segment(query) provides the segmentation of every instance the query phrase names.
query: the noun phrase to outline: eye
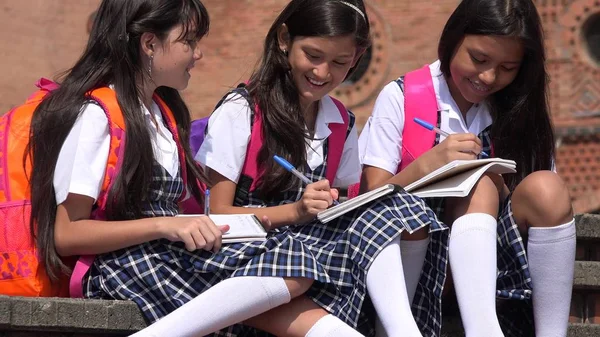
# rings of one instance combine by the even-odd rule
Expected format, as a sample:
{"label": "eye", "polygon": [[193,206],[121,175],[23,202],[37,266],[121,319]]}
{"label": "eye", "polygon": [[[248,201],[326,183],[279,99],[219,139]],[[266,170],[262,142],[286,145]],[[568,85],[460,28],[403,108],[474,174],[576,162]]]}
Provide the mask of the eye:
{"label": "eye", "polygon": [[472,55],[470,55],[471,58],[473,62],[478,63],[476,64],[481,64],[485,62],[484,60],[479,59]]}
{"label": "eye", "polygon": [[307,58],[314,59],[318,59],[319,57],[315,55],[313,55],[307,52],[304,53],[309,57]]}
{"label": "eye", "polygon": [[502,69],[508,72],[511,72],[517,69],[519,67],[512,67],[502,66]]}
{"label": "eye", "polygon": [[348,64],[348,62],[344,62],[334,61],[334,65],[335,64],[339,66],[344,66]]}

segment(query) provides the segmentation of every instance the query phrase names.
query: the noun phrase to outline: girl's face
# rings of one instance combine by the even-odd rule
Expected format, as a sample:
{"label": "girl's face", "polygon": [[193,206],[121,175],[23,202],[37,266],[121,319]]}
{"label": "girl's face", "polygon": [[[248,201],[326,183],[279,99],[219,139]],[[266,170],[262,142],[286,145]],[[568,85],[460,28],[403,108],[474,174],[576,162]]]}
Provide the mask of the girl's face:
{"label": "girl's face", "polygon": [[448,81],[449,88],[453,97],[460,109],[464,112],[468,110],[472,104],[479,103],[491,95],[508,86],[515,78],[518,73],[524,54],[524,48],[521,40],[514,37],[481,35],[466,35],[457,48],[450,62],[451,80]]}
{"label": "girl's face", "polygon": [[191,76],[190,71],[194,66],[195,62],[201,59],[203,55],[199,47],[199,41],[191,40],[178,40],[182,31],[181,25],[172,29],[164,41],[158,41],[154,46],[154,53],[151,76],[154,82],[157,86],[165,86],[179,90],[185,89],[188,85],[189,80]]}
{"label": "girl's face", "polygon": [[294,82],[299,91],[300,103],[305,109],[312,103],[319,100],[343,82],[348,72],[355,64],[358,58],[355,40],[353,36],[340,36],[338,37],[297,37],[290,43],[280,40],[280,49],[288,51],[288,57]]}

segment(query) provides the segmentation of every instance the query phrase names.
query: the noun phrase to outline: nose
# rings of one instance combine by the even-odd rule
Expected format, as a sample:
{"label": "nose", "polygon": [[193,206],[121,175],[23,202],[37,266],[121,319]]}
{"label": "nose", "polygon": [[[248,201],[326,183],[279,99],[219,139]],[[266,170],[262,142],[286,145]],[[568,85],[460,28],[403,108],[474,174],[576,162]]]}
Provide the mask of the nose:
{"label": "nose", "polygon": [[496,72],[495,68],[491,68],[486,70],[479,75],[479,80],[483,82],[484,84],[489,86],[490,85],[494,83],[496,78]]}
{"label": "nose", "polygon": [[313,71],[313,75],[314,74],[317,80],[326,80],[328,79],[330,74],[329,70],[329,66],[327,62],[324,62],[314,67]]}

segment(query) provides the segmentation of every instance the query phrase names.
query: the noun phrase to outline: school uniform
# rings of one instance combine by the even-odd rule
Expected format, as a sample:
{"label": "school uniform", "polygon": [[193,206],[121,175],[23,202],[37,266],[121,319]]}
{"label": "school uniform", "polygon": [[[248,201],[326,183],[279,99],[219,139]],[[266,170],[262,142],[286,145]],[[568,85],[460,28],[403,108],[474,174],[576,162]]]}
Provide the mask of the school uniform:
{"label": "school uniform", "polygon": [[[437,220],[433,212],[427,208],[422,200],[406,193],[397,193],[349,213],[327,224],[314,220],[308,223],[281,227],[269,232],[267,241],[263,243],[257,242],[240,245],[226,245],[219,255],[227,254],[232,259],[249,254],[255,255],[242,264],[236,262],[232,276],[257,276],[302,277],[317,280],[306,294],[320,306],[353,327],[360,326],[360,331],[367,335],[373,335],[373,321],[368,316],[367,304],[366,274],[375,256],[404,230],[414,231],[429,225],[435,232],[444,229]],[[300,199],[304,191],[303,183],[299,180],[292,190],[282,192],[271,201],[264,201],[259,196],[259,191],[239,188],[252,184],[251,178],[241,175],[250,135],[251,111],[246,100],[234,94],[214,112],[210,119],[205,140],[195,158],[204,166],[216,171],[237,184],[234,206],[249,207],[270,207],[294,202]],[[314,138],[306,147],[307,162],[300,169],[312,182],[324,179],[327,164],[329,124],[343,122],[338,109],[329,97],[324,97],[320,102],[316,121]],[[360,169],[354,116],[350,113],[346,141],[339,167],[332,185],[342,187],[358,182]],[[221,273],[220,266],[213,271]]]}
{"label": "school uniform", "polygon": [[[497,283],[497,298],[501,299],[525,301],[510,309],[515,304],[507,303],[505,312],[501,307],[498,311],[499,320],[506,336],[518,336],[533,335],[527,329],[533,326],[530,301],[532,293],[532,288],[524,242],[513,217],[510,196],[500,204],[498,220],[497,263],[498,270]],[[402,133],[405,123],[413,123],[404,119],[404,79],[402,77],[390,83],[384,88],[377,99],[372,116],[369,119],[359,139],[361,164],[381,168],[395,175],[401,161],[402,145]],[[464,119],[451,95],[445,78],[440,69],[440,61],[429,65],[439,110],[437,124],[440,129],[449,133],[472,133],[478,135],[483,144],[483,152],[492,153],[490,129],[493,121],[487,102],[475,104],[468,110]],[[444,198],[426,198],[427,204],[441,217],[444,211]],[[506,312],[515,312],[514,307],[523,308],[517,320],[531,322],[517,327],[514,316]],[[419,325],[423,325],[423,314],[419,307],[419,303],[416,299],[413,303],[413,310],[420,314],[416,316]],[[438,134],[432,147],[443,141],[445,137]],[[443,245],[435,242],[440,239],[432,237],[432,244]],[[419,289],[427,280],[422,276]],[[424,267],[423,275],[428,274]],[[443,235],[448,236],[447,230]]]}

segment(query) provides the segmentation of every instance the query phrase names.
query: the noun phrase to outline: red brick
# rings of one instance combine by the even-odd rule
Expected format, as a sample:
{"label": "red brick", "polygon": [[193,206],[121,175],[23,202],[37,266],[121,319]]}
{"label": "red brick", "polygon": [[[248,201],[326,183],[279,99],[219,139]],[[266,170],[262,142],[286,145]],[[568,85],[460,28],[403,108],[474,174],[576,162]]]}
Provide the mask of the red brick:
{"label": "red brick", "polygon": [[[100,0],[66,0],[58,1],[36,0],[4,1],[0,7],[0,100],[0,113],[21,102],[34,90],[33,83],[41,76],[52,77],[69,68],[79,56],[87,38],[86,28],[88,17]],[[211,34],[202,42],[204,58],[193,71],[190,86],[183,94],[194,117],[207,116],[221,96],[231,87],[248,78],[259,57],[264,37],[272,21],[289,0],[203,0],[212,17]],[[446,20],[459,1],[455,0],[367,0],[369,16],[375,21],[374,31],[379,31],[381,44],[384,48],[381,64],[376,67],[377,73],[368,84],[362,83],[360,92],[350,87],[341,88],[339,97],[357,114],[360,128],[371,112],[377,93],[385,84],[406,72],[436,59],[437,42]],[[587,19],[600,11],[600,3],[595,0],[561,1],[537,0],[537,4],[544,24],[548,54],[547,68],[550,75],[550,107],[556,122],[573,120],[574,116],[600,110],[600,66],[591,62],[581,37],[581,28]],[[558,170],[567,182],[574,201],[575,212],[592,211],[600,207],[600,163],[600,142],[597,138],[583,139],[576,137],[571,142],[565,141],[558,151]],[[583,148],[586,165],[574,163]]]}

